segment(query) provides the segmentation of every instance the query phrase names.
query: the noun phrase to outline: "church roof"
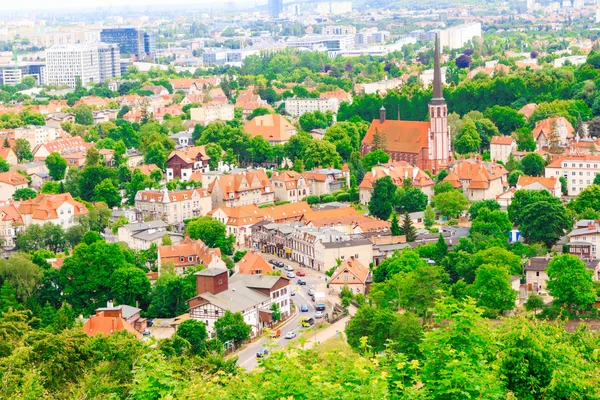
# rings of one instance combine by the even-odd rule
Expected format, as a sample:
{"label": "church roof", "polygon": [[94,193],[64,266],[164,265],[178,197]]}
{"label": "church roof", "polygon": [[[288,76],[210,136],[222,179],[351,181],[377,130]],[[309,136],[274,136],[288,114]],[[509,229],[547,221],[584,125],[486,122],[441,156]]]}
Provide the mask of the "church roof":
{"label": "church roof", "polygon": [[418,154],[423,148],[428,148],[428,142],[427,137],[430,124],[427,122],[414,121],[392,120],[384,120],[383,124],[379,119],[373,120],[362,142],[364,144],[372,144],[376,131],[386,136],[386,151],[391,152],[398,152]]}

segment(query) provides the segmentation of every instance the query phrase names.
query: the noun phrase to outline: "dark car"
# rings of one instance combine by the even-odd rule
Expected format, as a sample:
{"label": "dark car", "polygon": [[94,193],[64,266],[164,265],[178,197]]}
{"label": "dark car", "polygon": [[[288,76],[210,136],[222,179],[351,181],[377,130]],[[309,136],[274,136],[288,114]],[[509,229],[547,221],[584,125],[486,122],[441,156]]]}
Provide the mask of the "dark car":
{"label": "dark car", "polygon": [[297,284],[298,285],[305,285],[307,284],[306,281],[305,281],[302,279],[298,279]]}
{"label": "dark car", "polygon": [[313,289],[311,289],[308,291],[308,295],[310,296],[314,296],[315,292]]}
{"label": "dark car", "polygon": [[279,261],[275,261],[277,262],[274,265],[278,268],[282,268],[284,267],[284,263]]}
{"label": "dark car", "polygon": [[277,261],[273,259],[271,259],[267,262],[273,265],[276,265],[277,263]]}
{"label": "dark car", "polygon": [[267,349],[260,349],[257,353],[257,358],[262,358],[269,354]]}

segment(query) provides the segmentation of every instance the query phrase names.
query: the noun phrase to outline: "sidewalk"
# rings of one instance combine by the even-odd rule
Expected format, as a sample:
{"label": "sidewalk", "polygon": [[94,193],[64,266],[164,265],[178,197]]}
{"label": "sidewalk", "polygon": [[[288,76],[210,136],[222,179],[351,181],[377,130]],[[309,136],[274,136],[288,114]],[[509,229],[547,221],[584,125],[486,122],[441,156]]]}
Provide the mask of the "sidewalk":
{"label": "sidewalk", "polygon": [[356,312],[356,308],[350,305],[349,309],[349,315],[339,320],[338,321],[322,330],[316,332],[316,334],[309,335],[303,349],[310,349],[317,344],[322,343],[327,340],[337,335],[341,332],[345,336],[345,330],[346,324],[349,320]]}

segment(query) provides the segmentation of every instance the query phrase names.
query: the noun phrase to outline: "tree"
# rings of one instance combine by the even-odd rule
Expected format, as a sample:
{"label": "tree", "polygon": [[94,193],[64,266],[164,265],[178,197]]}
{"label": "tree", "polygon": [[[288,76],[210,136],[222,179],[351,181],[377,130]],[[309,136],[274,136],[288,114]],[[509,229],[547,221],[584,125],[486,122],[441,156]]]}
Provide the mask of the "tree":
{"label": "tree", "polygon": [[325,129],[332,124],[330,124],[326,114],[318,110],[313,112],[306,112],[299,117],[299,123],[303,131],[308,132],[314,129]]}
{"label": "tree", "polygon": [[423,191],[416,187],[410,187],[404,191],[404,193],[397,205],[402,211],[410,213],[423,211],[426,208],[428,201],[427,195]]}
{"label": "tree", "polygon": [[512,225],[507,214],[499,209],[492,211],[485,207],[479,210],[477,217],[473,220],[470,232],[472,235],[478,233],[486,236],[490,236],[503,239],[507,239],[508,233],[512,229]]}
{"label": "tree", "polygon": [[22,200],[26,200],[31,198],[35,198],[37,196],[37,192],[35,190],[28,188],[21,188],[14,191],[13,196],[13,200],[17,201]]}
{"label": "tree", "polygon": [[164,169],[167,156],[165,153],[165,149],[162,143],[158,142],[152,142],[147,148],[144,158],[144,162],[147,164],[156,164],[160,169]]}
{"label": "tree", "polygon": [[256,108],[251,112],[247,118],[249,120],[251,120],[258,116],[260,116],[273,113],[272,112],[272,110],[266,107],[261,106]]}
{"label": "tree", "polygon": [[544,160],[542,156],[537,153],[528,153],[521,161],[522,170],[525,175],[534,176],[542,176],[544,172]]}
{"label": "tree", "polygon": [[86,167],[90,167],[99,166],[100,164],[101,157],[99,151],[94,147],[92,147],[87,150],[86,155],[85,165]]}
{"label": "tree", "polygon": [[549,263],[547,272],[548,276],[547,287],[549,292],[554,298],[554,303],[567,307],[571,312],[574,309],[585,310],[593,305],[597,297],[594,288],[592,277],[593,272],[587,269],[585,263],[578,257],[566,254],[554,257]]}
{"label": "tree", "polygon": [[22,253],[15,253],[7,259],[0,259],[0,277],[2,281],[10,285],[15,291],[16,297],[25,303],[32,295],[36,289],[42,278],[43,272],[37,265],[32,262],[32,257]]}
{"label": "tree", "polygon": [[416,229],[413,224],[409,214],[405,212],[403,219],[403,223],[401,229],[401,233],[406,236],[406,241],[409,242],[413,242],[415,241],[417,237],[417,233]]}
{"label": "tree", "polygon": [[526,310],[529,311],[533,311],[534,315],[536,314],[538,309],[542,309],[545,307],[545,303],[541,296],[538,295],[534,293],[530,293],[532,294],[529,294],[527,299],[525,303],[524,304]]}
{"label": "tree", "polygon": [[515,301],[518,293],[513,289],[510,280],[510,276],[505,267],[501,266],[487,264],[483,264],[477,269],[474,287],[478,300],[477,304],[485,308],[494,312],[501,313],[515,308]]}
{"label": "tree", "polygon": [[336,168],[341,168],[342,160],[333,144],[327,141],[321,140],[312,140],[308,145],[304,153],[303,159],[306,169],[312,169],[319,166],[327,167],[332,166]]}
{"label": "tree", "polygon": [[10,310],[10,309],[17,310],[22,308],[21,304],[17,301],[15,289],[11,285],[6,279],[0,287],[0,316]]}
{"label": "tree", "polygon": [[391,230],[392,235],[397,236],[401,235],[401,230],[399,225],[399,221],[398,214],[394,213],[392,215],[390,227],[390,232]]}
{"label": "tree", "polygon": [[445,192],[434,196],[433,201],[437,210],[443,215],[448,216],[446,217],[456,218],[468,208],[469,202],[467,198],[460,192],[453,190],[455,191]]}
{"label": "tree", "polygon": [[434,225],[436,221],[436,217],[434,209],[429,205],[428,204],[425,210],[423,220],[425,228],[429,229]]}
{"label": "tree", "polygon": [[389,154],[388,154],[383,150],[379,149],[370,152],[363,157],[362,162],[365,171],[371,171],[372,167],[379,164],[384,164],[388,162],[390,158]]}
{"label": "tree", "polygon": [[189,234],[192,239],[198,239],[205,243],[209,248],[219,247],[223,253],[229,255],[233,254],[233,247],[235,240],[234,235],[226,235],[226,226],[222,223],[209,216],[205,216],[193,220],[188,223],[186,227],[186,233]]}
{"label": "tree", "polygon": [[67,167],[67,163],[66,159],[62,158],[58,152],[53,152],[46,158],[45,163],[49,171],[49,173],[53,180],[61,180],[64,178]]}
{"label": "tree", "polygon": [[516,187],[517,184],[520,176],[525,176],[525,175],[522,171],[518,170],[513,170],[513,171],[509,173],[507,181],[508,181],[509,187]]}
{"label": "tree", "polygon": [[573,202],[569,203],[569,207],[578,213],[582,214],[585,210],[592,209],[590,210],[600,211],[600,185],[593,184],[587,187],[583,190],[581,192]]}
{"label": "tree", "polygon": [[245,322],[243,316],[238,312],[236,313],[226,310],[224,316],[219,318],[215,322],[214,327],[218,339],[222,342],[226,342],[233,340],[236,345],[238,345],[249,338],[253,328]]}
{"label": "tree", "polygon": [[4,159],[0,158],[0,172],[7,172],[10,170],[10,166]]}
{"label": "tree", "polygon": [[92,110],[89,106],[85,104],[81,104],[74,110],[75,116],[75,123],[82,125],[90,126],[94,124],[94,120]]}
{"label": "tree", "polygon": [[135,306],[144,306],[147,304],[149,295],[151,290],[151,285],[149,280],[144,271],[134,266],[123,266],[115,270],[110,276],[111,284],[111,293],[113,300],[119,304],[125,304]]}
{"label": "tree", "polygon": [[170,235],[167,233],[165,233],[162,238],[161,241],[161,245],[164,246],[168,246],[173,244]]}
{"label": "tree", "polygon": [[400,251],[395,251],[391,257],[386,259],[376,267],[373,273],[373,278],[374,282],[382,282],[390,278],[394,275],[400,272],[409,272],[421,267],[428,265],[426,261],[420,257],[418,253],[409,247],[408,247]]}
{"label": "tree", "polygon": [[490,211],[500,210],[500,204],[496,200],[492,199],[488,199],[486,200],[480,200],[473,203],[471,205],[469,208],[470,219],[473,220],[477,218],[479,210],[486,207]]}
{"label": "tree", "polygon": [[373,216],[383,220],[388,220],[393,209],[393,198],[396,188],[390,176],[386,176],[377,180],[373,184],[373,191],[368,205],[369,213]]}
{"label": "tree", "polygon": [[16,140],[14,150],[17,157],[19,163],[25,161],[29,161],[33,160],[33,155],[31,151],[31,147],[30,142],[24,139],[20,138]]}
{"label": "tree", "polygon": [[176,335],[188,341],[191,345],[190,349],[193,354],[200,355],[204,352],[208,335],[207,336],[206,324],[196,319],[188,319],[180,324],[177,329]]}
{"label": "tree", "polygon": [[469,119],[464,124],[461,130],[456,137],[454,145],[456,151],[460,154],[466,154],[471,153],[478,152],[481,146],[481,138],[477,130],[475,123]]}
{"label": "tree", "polygon": [[114,185],[112,179],[105,179],[96,186],[94,190],[94,195],[92,200],[96,202],[102,202],[106,203],[109,208],[120,207],[122,199],[118,189]]}
{"label": "tree", "polygon": [[525,206],[521,214],[519,227],[522,235],[527,243],[541,243],[550,248],[557,243],[567,230],[571,228],[573,223],[569,217],[564,206],[562,204],[545,199]]}
{"label": "tree", "polygon": [[279,304],[275,302],[273,302],[270,309],[271,311],[271,315],[273,322],[276,322],[280,320],[282,316],[282,315]]}
{"label": "tree", "polygon": [[195,276],[192,274],[197,271],[194,269],[188,269],[185,276],[179,276],[172,271],[168,271],[167,265],[161,266],[161,273],[153,288],[151,296],[151,304],[148,308],[148,315],[152,317],[171,318],[184,313],[189,309],[187,302],[190,298],[196,296]]}
{"label": "tree", "polygon": [[560,176],[559,179],[561,186],[561,193],[564,197],[565,196],[568,194],[568,184],[566,179],[564,176]]}
{"label": "tree", "polygon": [[503,135],[508,135],[525,125],[525,117],[516,110],[510,107],[506,106],[494,105],[486,110],[484,113],[485,117],[491,120]]}

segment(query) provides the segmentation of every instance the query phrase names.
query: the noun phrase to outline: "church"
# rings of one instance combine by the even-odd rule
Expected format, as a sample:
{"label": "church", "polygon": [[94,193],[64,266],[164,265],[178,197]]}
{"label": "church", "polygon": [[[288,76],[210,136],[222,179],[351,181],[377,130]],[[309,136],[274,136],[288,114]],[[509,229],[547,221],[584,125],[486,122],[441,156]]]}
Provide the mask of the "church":
{"label": "church", "polygon": [[436,173],[443,169],[447,169],[448,164],[451,160],[450,143],[450,135],[447,120],[447,105],[443,96],[443,86],[441,76],[439,43],[436,38],[435,46],[433,92],[433,97],[429,104],[429,122],[394,120],[387,120],[385,107],[380,108],[380,119],[373,120],[361,144],[361,157],[378,147],[383,149],[390,157],[390,161],[406,161],[416,166],[422,170],[427,170]]}

